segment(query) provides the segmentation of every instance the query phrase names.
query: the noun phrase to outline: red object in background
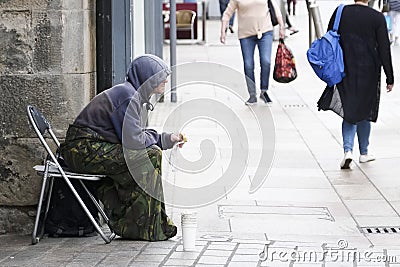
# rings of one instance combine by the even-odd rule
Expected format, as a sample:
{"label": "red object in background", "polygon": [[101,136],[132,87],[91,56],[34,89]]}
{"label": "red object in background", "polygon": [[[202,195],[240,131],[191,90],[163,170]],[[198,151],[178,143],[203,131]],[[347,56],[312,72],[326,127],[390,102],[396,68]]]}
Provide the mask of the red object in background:
{"label": "red object in background", "polygon": [[[191,10],[195,12],[196,12],[196,16],[194,22],[194,39],[197,39],[198,30],[197,29],[198,13],[197,15],[197,3],[177,3],[176,6],[176,10]],[[190,31],[177,31],[177,39],[191,39],[191,35]],[[164,22],[164,39],[169,39],[169,30],[170,32],[169,24],[169,20],[165,21]],[[167,3],[163,3],[163,11],[169,11],[169,4]]]}

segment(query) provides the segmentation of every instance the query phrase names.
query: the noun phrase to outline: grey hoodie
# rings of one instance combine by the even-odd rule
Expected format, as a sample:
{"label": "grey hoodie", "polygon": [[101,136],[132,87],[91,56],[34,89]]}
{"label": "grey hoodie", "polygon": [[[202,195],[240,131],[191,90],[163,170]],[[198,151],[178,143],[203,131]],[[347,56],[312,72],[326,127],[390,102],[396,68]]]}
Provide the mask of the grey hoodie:
{"label": "grey hoodie", "polygon": [[99,94],[83,109],[74,122],[74,125],[88,127],[104,137],[106,141],[113,143],[120,143],[125,147],[131,149],[142,149],[155,144],[164,149],[171,148],[174,144],[171,140],[171,134],[166,133],[158,134],[155,130],[149,129],[145,129],[145,124],[142,120],[143,106],[148,103],[153,90],[165,80],[170,73],[168,66],[159,58],[153,55],[146,54],[135,58],[131,63],[128,69],[126,81],[111,88]]}

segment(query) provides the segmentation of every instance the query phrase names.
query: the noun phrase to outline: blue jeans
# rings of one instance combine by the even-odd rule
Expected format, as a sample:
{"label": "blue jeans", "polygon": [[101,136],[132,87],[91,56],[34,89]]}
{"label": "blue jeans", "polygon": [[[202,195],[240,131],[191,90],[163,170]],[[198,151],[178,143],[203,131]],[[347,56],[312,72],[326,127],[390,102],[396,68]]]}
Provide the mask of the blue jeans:
{"label": "blue jeans", "polygon": [[353,150],[355,134],[357,134],[359,145],[360,155],[367,155],[368,153],[369,138],[371,130],[371,126],[370,121],[365,120],[361,121],[356,124],[352,124],[344,120],[343,120],[342,124],[342,128],[343,144],[344,152],[352,151]]}
{"label": "blue jeans", "polygon": [[262,91],[268,90],[269,86],[269,81],[271,61],[271,53],[273,37],[273,31],[263,33],[261,39],[256,38],[258,36],[252,36],[240,39],[241,50],[244,63],[244,71],[246,78],[246,82],[248,91],[251,97],[255,97],[256,95],[255,81],[254,70],[254,58],[255,46],[257,45],[259,50],[261,71],[260,74],[260,87]]}

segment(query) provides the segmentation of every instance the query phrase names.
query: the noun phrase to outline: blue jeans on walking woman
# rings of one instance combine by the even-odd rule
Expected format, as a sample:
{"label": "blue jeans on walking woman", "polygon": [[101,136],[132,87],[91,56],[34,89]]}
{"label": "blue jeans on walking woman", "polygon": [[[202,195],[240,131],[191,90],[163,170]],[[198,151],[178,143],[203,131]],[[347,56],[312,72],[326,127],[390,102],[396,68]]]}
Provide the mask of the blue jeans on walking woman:
{"label": "blue jeans on walking woman", "polygon": [[254,59],[255,46],[258,46],[260,61],[261,70],[260,75],[260,85],[261,91],[266,91],[269,87],[269,81],[271,61],[271,53],[273,37],[273,32],[269,31],[262,34],[262,36],[259,40],[257,36],[252,36],[240,39],[241,50],[244,63],[244,72],[246,76],[246,82],[248,90],[250,97],[256,97],[255,78],[254,74],[254,70],[255,66]]}
{"label": "blue jeans on walking woman", "polygon": [[368,153],[369,138],[371,129],[370,121],[365,120],[361,121],[356,124],[353,124],[343,120],[342,125],[343,147],[345,153],[349,151],[353,151],[354,141],[355,135],[357,131],[357,135],[359,144],[360,155],[367,155]]}

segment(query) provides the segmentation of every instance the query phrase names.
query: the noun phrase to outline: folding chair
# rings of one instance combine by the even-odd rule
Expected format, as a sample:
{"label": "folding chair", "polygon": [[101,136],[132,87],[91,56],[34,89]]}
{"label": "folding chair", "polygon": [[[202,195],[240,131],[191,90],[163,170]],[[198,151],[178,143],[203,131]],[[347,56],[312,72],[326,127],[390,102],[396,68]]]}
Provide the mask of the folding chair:
{"label": "folding chair", "polygon": [[[58,156],[51,149],[44,136],[46,132],[50,135],[51,139],[59,149],[60,143],[51,128],[50,124],[42,114],[33,106],[29,105],[27,109],[28,116],[30,123],[33,127],[41,143],[44,147],[48,155],[45,160],[44,165],[38,165],[33,168],[43,175],[43,179],[34,227],[32,238],[32,244],[37,244],[42,236],[44,229],[44,225],[49,209],[52,192],[54,178],[60,178],[64,180],[90,220],[93,224],[96,230],[107,244],[115,237],[115,235],[110,227],[111,234],[107,236],[102,230],[99,224],[92,215],[73,185],[70,181],[70,179],[76,179],[80,181],[80,183],[94,204],[104,220],[109,227],[109,220],[101,206],[85,185],[83,181],[98,181],[106,177],[103,175],[98,175],[82,174],[70,172],[64,169],[63,168],[58,161]],[[42,204],[44,199],[46,199],[46,206],[43,217],[41,216],[42,210]],[[38,229],[40,231],[40,235],[38,237]],[[39,224],[41,224],[40,230],[39,228]]]}

